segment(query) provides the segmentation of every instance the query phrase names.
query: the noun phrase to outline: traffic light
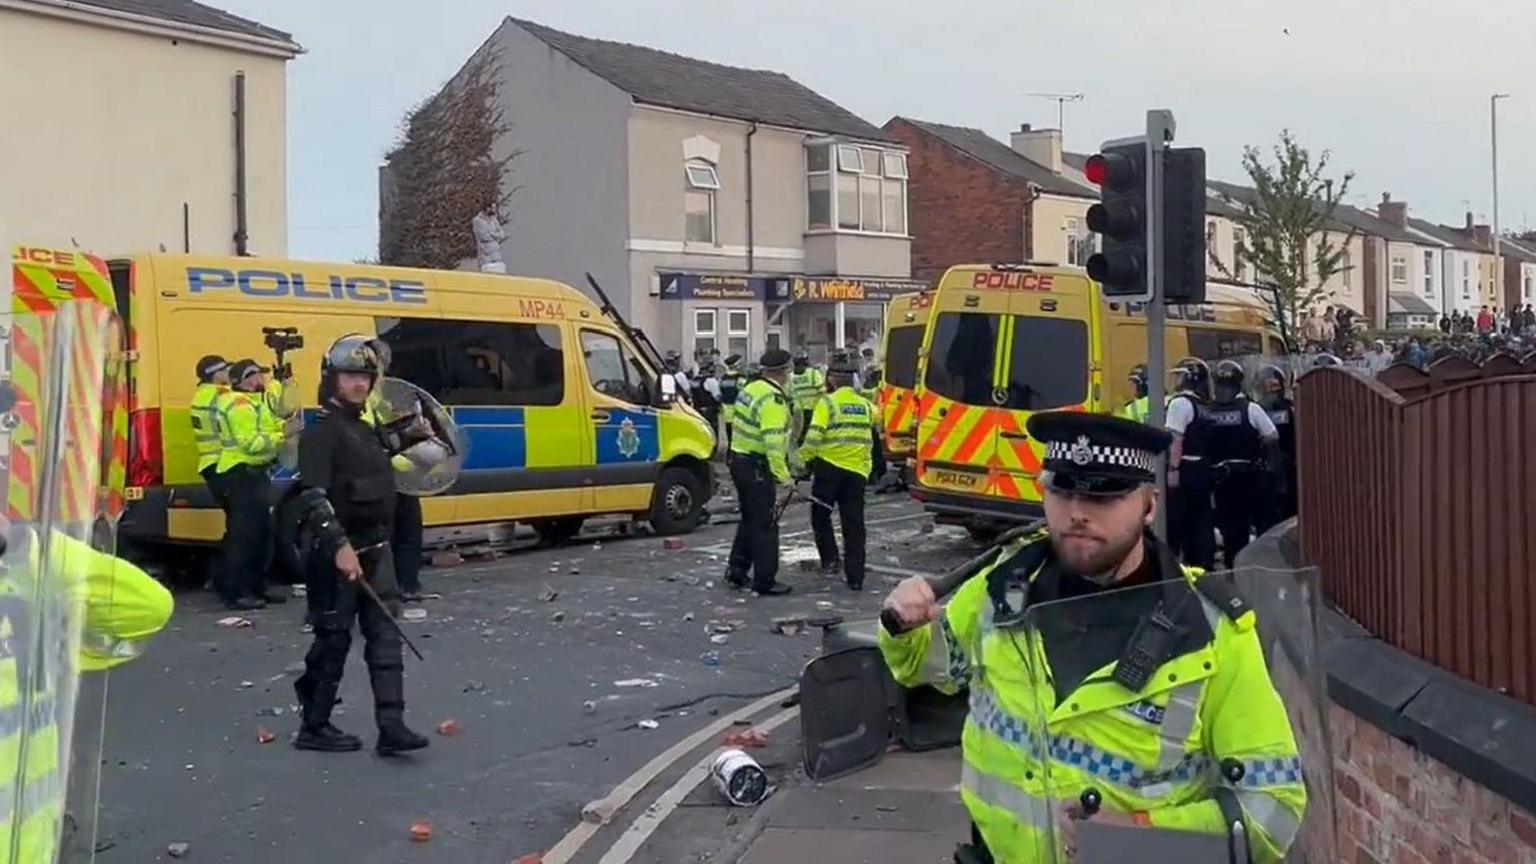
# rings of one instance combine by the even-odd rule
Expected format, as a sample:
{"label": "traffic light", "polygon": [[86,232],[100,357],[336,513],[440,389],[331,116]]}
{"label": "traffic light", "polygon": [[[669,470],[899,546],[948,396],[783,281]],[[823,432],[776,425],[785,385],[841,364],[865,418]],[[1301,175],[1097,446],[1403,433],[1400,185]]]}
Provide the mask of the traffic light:
{"label": "traffic light", "polygon": [[1090,157],[1083,169],[1087,179],[1101,188],[1101,200],[1086,211],[1087,228],[1102,236],[1100,251],[1089,258],[1085,266],[1089,277],[1100,284],[1104,295],[1126,299],[1150,299],[1147,277],[1147,230],[1146,145],[1142,140],[1127,143],[1106,145],[1103,151]]}
{"label": "traffic light", "polygon": [[1207,250],[1206,243],[1206,182],[1205,151],[1200,148],[1170,148],[1166,153],[1163,182],[1163,254],[1160,259],[1162,297],[1169,303],[1204,303],[1206,298]]}

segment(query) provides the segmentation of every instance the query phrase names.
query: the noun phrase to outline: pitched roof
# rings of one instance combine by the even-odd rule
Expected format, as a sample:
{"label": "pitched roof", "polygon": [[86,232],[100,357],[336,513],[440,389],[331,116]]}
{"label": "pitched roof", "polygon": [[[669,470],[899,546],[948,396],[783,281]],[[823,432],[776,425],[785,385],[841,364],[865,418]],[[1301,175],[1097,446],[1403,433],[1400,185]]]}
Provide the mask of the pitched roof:
{"label": "pitched roof", "polygon": [[997,170],[1034,184],[1047,193],[1079,197],[1098,197],[1098,190],[1084,183],[1078,182],[1066,173],[1058,174],[1046,167],[1017,153],[1008,145],[975,128],[953,126],[898,116],[894,119],[906,122],[938,138],[954,148]]}
{"label": "pitched roof", "polygon": [[[1218,199],[1230,199],[1238,204],[1248,204],[1257,200],[1257,191],[1252,187],[1225,181],[1207,179],[1207,187],[1217,194]],[[1347,205],[1338,204],[1329,220],[1328,230],[1346,233],[1350,232],[1363,233],[1377,233],[1352,222],[1344,211]],[[1246,213],[1243,208],[1229,203],[1236,210],[1246,218]]]}
{"label": "pitched roof", "polygon": [[192,0],[73,0],[79,4],[115,12],[160,19],[165,21],[226,31],[241,35],[293,43],[291,34]]}
{"label": "pitched roof", "polygon": [[1461,229],[1429,222],[1425,220],[1409,216],[1408,223],[1411,228],[1453,248],[1469,251],[1488,251],[1477,243],[1475,239],[1464,234]]}
{"label": "pitched roof", "polygon": [[529,21],[508,17],[512,22],[592,73],[630,94],[637,102],[712,115],[876,141],[892,140],[880,129],[782,73],[722,65],[636,45],[589,38],[566,33]]}
{"label": "pitched roof", "polygon": [[1412,243],[1420,245],[1433,245],[1436,238],[1421,236],[1408,229],[1360,208],[1340,203],[1335,210],[1336,218],[1363,233],[1394,241]]}
{"label": "pitched roof", "polygon": [[1389,313],[1415,315],[1436,316],[1440,313],[1426,301],[1411,292],[1389,292]]}
{"label": "pitched roof", "polygon": [[1507,237],[1500,237],[1500,253],[1530,263],[1536,263],[1536,242]]}

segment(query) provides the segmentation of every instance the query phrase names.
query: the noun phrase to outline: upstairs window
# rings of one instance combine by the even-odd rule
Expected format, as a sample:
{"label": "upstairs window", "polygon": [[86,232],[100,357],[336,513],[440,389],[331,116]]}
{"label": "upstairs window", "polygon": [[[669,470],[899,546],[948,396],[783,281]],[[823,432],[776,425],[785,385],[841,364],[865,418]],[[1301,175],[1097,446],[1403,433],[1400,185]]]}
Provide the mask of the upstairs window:
{"label": "upstairs window", "polygon": [[907,232],[907,195],[908,167],[906,154],[881,148],[850,144],[818,143],[807,146],[807,230],[838,230],[903,235]]}
{"label": "upstairs window", "polygon": [[716,195],[720,187],[718,173],[715,166],[701,159],[693,159],[685,163],[685,241],[715,244],[716,240]]}

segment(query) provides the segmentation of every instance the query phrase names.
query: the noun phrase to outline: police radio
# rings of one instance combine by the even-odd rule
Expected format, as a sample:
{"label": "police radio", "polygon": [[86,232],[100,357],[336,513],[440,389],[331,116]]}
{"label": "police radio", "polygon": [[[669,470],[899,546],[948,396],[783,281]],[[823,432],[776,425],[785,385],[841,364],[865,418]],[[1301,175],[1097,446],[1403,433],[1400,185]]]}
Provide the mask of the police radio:
{"label": "police radio", "polygon": [[273,368],[276,379],[280,381],[290,381],[293,375],[291,364],[287,363],[285,357],[288,352],[303,349],[304,340],[297,327],[263,327],[264,344],[275,353],[276,360]]}

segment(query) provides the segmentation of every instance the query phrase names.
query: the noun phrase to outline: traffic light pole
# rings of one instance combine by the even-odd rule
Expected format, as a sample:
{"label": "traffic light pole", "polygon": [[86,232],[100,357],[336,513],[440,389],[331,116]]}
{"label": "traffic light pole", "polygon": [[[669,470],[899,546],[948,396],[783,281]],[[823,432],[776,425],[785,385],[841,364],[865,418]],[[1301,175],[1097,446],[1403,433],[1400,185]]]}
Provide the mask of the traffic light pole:
{"label": "traffic light pole", "polygon": [[[1146,117],[1147,210],[1146,277],[1150,296],[1147,307],[1147,381],[1151,424],[1158,429],[1164,427],[1167,365],[1165,353],[1166,309],[1164,302],[1163,268],[1161,259],[1164,253],[1164,198],[1165,152],[1175,133],[1176,125],[1171,111],[1163,109],[1148,110]],[[1167,458],[1160,461],[1158,473],[1159,503],[1156,530],[1159,537],[1167,538]]]}

